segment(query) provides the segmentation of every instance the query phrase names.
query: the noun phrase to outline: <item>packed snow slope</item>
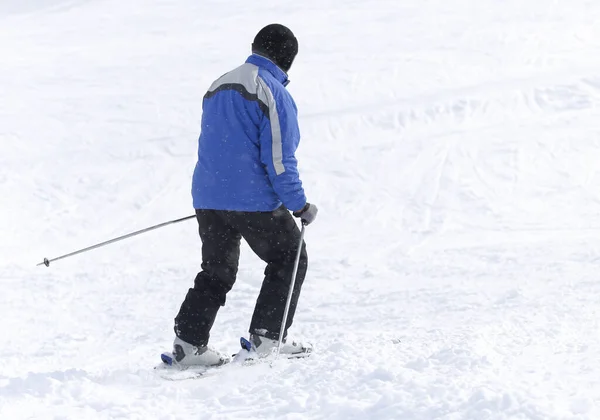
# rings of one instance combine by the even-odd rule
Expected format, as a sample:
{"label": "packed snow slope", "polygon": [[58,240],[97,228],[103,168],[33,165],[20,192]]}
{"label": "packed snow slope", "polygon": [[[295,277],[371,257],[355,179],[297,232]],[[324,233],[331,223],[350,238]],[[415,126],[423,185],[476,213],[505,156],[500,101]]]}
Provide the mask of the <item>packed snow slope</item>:
{"label": "packed snow slope", "polygon": [[[600,240],[600,2],[585,0],[404,0],[204,1],[188,0],[31,0],[0,2],[0,419],[9,419],[563,419],[600,419]],[[246,60],[254,33],[272,21],[288,25],[298,36],[301,50],[290,73],[290,90],[298,102],[303,139],[297,155],[307,196],[321,208],[318,220],[306,230],[310,268],[291,336],[313,341],[317,352],[306,360],[255,366],[196,381],[166,382],[154,374],[159,353],[172,345],[172,321],[201,263],[200,242],[192,220],[40,268],[36,263],[143,227],[192,214],[190,189],[203,96],[211,81]],[[227,352],[237,351],[239,337],[246,333],[264,267],[245,245],[237,283],[215,323],[210,343]]]}

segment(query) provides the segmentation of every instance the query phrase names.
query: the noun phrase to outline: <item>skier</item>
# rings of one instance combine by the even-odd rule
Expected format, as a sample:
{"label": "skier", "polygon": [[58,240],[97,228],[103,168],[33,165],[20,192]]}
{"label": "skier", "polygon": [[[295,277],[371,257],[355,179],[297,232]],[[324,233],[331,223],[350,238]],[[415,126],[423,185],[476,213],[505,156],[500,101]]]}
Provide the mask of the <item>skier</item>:
{"label": "skier", "polygon": [[[267,263],[264,280],[257,300],[249,331],[253,350],[261,357],[268,355],[277,344],[300,236],[300,232],[290,212],[306,224],[313,222],[318,210],[316,206],[307,202],[297,168],[295,154],[300,138],[296,106],[291,95],[285,88],[289,82],[287,74],[298,51],[298,41],[288,27],[272,23],[259,31],[252,45],[252,53],[245,63],[216,80],[204,96],[198,159],[193,176],[192,192],[202,245],[202,268],[188,292],[175,319],[173,357],[180,365],[219,365],[229,361],[227,356],[208,346],[209,334],[219,308],[225,304],[227,293],[235,283],[240,253],[240,242],[243,237],[254,252]],[[307,252],[303,243],[297,276],[283,338],[292,322],[307,269]],[[282,345],[281,354],[297,355],[311,351],[311,345],[288,341]]]}

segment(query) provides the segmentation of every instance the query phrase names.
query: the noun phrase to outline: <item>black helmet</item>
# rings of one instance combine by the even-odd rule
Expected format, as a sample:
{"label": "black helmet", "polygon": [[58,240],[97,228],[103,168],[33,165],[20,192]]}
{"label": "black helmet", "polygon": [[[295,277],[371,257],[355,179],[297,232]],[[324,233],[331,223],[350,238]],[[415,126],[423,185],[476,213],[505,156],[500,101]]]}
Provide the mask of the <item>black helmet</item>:
{"label": "black helmet", "polygon": [[298,42],[291,30],[283,25],[277,24],[270,24],[259,31],[254,40],[252,47],[252,52],[266,57],[273,61],[276,65],[286,72],[288,72],[298,52]]}

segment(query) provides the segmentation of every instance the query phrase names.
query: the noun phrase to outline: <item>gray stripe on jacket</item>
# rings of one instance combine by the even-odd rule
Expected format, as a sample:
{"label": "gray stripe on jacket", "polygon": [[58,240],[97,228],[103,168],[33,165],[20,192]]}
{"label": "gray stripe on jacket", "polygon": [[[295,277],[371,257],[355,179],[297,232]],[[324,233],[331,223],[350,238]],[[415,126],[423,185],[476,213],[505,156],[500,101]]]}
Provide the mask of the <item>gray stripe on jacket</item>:
{"label": "gray stripe on jacket", "polygon": [[280,125],[275,98],[271,90],[265,82],[258,75],[258,66],[248,63],[246,63],[241,66],[222,76],[211,85],[205,97],[210,97],[226,85],[241,85],[253,98],[255,95],[261,109],[267,108],[268,112],[267,116],[271,124],[272,146],[272,160],[276,175],[280,175],[286,171],[283,163],[282,138]]}

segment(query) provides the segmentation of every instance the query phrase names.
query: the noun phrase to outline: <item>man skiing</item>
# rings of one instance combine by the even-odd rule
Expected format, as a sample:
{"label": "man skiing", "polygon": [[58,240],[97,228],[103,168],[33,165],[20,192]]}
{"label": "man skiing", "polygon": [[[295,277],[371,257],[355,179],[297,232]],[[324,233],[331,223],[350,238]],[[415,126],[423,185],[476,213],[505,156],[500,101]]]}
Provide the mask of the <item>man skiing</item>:
{"label": "man skiing", "polygon": [[[259,31],[252,45],[252,54],[245,63],[216,80],[204,96],[198,158],[193,177],[192,192],[202,245],[202,268],[188,292],[175,319],[173,358],[181,365],[219,366],[229,360],[227,356],[208,346],[209,334],[218,311],[225,303],[227,293],[235,283],[240,253],[240,242],[243,237],[254,252],[267,263],[264,280],[256,304],[249,331],[252,348],[259,356],[268,355],[277,344],[300,236],[300,232],[290,212],[308,225],[317,217],[317,206],[308,203],[299,177],[295,155],[300,139],[296,105],[285,87],[288,83],[287,74],[298,51],[298,41],[287,27],[272,23]],[[285,328],[284,339],[292,322],[307,268],[307,252],[303,244],[295,284]],[[281,354],[296,355],[312,351],[310,346],[288,341],[281,346]]]}

